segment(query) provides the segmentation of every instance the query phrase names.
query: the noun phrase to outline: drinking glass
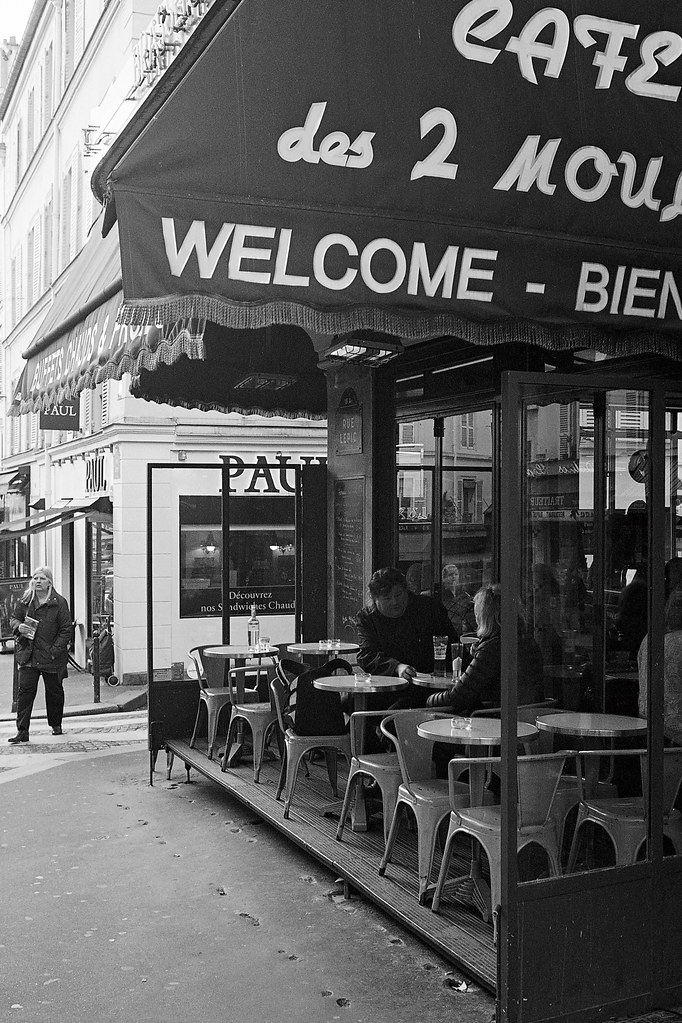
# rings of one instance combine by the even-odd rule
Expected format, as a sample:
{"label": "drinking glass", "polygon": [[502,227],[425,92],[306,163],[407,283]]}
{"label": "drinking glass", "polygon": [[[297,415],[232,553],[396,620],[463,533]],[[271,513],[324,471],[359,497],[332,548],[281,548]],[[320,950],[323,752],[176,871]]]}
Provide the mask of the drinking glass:
{"label": "drinking glass", "polygon": [[259,641],[259,650],[262,652],[268,650],[270,647],[270,637],[266,636],[260,636]]}
{"label": "drinking glass", "polygon": [[448,635],[433,635],[434,663],[433,675],[436,677],[445,677],[446,659],[448,640]]}

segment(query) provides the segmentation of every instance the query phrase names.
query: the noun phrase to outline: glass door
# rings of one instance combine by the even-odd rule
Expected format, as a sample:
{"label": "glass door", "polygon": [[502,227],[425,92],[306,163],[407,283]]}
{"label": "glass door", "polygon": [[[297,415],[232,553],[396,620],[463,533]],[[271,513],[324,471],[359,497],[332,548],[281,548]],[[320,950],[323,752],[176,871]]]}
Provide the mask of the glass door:
{"label": "glass door", "polygon": [[[651,898],[652,882],[677,898],[681,844],[670,824],[676,792],[668,784],[679,739],[669,698],[677,676],[671,652],[682,639],[682,593],[675,594],[680,444],[676,407],[660,381],[633,380],[629,387],[622,378],[507,373],[503,376],[501,432],[500,577],[502,592],[502,705],[501,792],[502,812],[501,873],[503,881],[499,926],[501,992],[519,990],[524,1018],[540,1017],[548,1003],[562,1006],[557,1015],[592,1011],[597,1005],[636,999],[656,985],[641,948],[655,947],[652,961],[665,960],[667,976],[680,975],[666,948],[660,903]],[[528,794],[518,760],[525,753],[557,753],[565,749],[582,751],[568,757],[546,817],[550,839],[556,843],[554,862],[539,840],[523,844]],[[543,658],[545,708],[523,708],[523,644],[534,643]],[[517,744],[518,721],[533,721],[538,731],[520,753]],[[618,961],[602,957],[601,950],[618,946]],[[510,1003],[501,1007],[511,1020],[517,1013]],[[566,977],[581,977],[579,986],[566,985]]]}

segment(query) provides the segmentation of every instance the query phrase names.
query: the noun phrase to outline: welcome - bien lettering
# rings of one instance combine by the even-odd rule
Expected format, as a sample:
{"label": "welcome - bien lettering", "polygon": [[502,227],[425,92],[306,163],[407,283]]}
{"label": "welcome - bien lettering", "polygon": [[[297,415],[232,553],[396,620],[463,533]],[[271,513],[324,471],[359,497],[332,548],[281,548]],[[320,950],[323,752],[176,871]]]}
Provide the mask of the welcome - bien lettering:
{"label": "welcome - bien lettering", "polygon": [[[162,228],[166,255],[171,275],[181,277],[192,255],[196,255],[199,277],[210,280],[217,271],[221,257],[226,256],[228,279],[252,284],[307,288],[313,279],[324,288],[334,291],[346,290],[359,277],[368,290],[380,294],[392,293],[404,287],[408,295],[417,295],[421,291],[431,297],[439,293],[442,298],[486,302],[492,301],[492,292],[476,283],[492,280],[498,250],[467,247],[448,245],[433,269],[424,242],[415,241],[406,252],[396,240],[383,237],[373,239],[360,250],[351,236],[336,232],[324,235],[315,245],[309,274],[294,274],[288,271],[293,229],[270,226],[223,223],[213,244],[208,248],[205,221],[194,220],[178,246],[174,219],[163,217]],[[342,274],[333,278],[328,272],[326,261],[331,250],[341,251],[348,265]],[[380,254],[389,256],[394,269],[391,278],[379,280],[374,273],[374,258]],[[245,264],[251,260],[268,266],[262,270],[247,269]],[[249,242],[262,240],[264,244],[254,245]]]}

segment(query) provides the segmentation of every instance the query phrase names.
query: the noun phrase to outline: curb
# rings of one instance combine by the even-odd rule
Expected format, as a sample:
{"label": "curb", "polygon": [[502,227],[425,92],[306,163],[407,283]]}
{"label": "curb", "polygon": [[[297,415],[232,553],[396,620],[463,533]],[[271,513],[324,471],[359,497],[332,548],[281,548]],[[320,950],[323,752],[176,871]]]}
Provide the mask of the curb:
{"label": "curb", "polygon": [[[93,703],[64,707],[63,718],[91,715],[121,713],[143,709],[147,707],[147,693],[142,691],[126,699],[124,698],[115,703],[97,704]],[[0,724],[15,721],[16,714],[0,715]],[[46,720],[46,712],[31,715],[33,720]]]}

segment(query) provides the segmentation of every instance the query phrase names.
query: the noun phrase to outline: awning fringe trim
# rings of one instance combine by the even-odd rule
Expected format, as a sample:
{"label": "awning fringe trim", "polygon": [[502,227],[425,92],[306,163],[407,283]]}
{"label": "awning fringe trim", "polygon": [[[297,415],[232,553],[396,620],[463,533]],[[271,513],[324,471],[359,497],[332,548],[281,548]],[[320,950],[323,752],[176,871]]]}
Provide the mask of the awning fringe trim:
{"label": "awning fringe trim", "polygon": [[185,326],[161,340],[151,349],[141,347],[139,339],[129,349],[114,351],[105,362],[92,365],[84,372],[76,372],[54,387],[30,397],[10,407],[7,415],[14,416],[31,412],[39,412],[53,405],[74,399],[84,390],[95,387],[99,383],[107,379],[120,380],[127,372],[136,377],[142,369],[154,370],[161,364],[172,364],[182,355],[186,355],[191,359],[203,360],[206,356],[202,324],[199,331]]}
{"label": "awning fringe trim", "polygon": [[188,317],[203,318],[233,329],[257,329],[276,324],[296,325],[306,330],[332,336],[357,330],[367,329],[395,335],[409,342],[454,335],[472,344],[487,346],[516,343],[539,346],[550,351],[563,351],[593,348],[610,355],[655,354],[682,361],[682,338],[640,328],[610,332],[579,324],[561,323],[554,327],[530,321],[508,320],[477,322],[449,313],[427,314],[384,310],[368,307],[323,311],[294,302],[276,301],[256,304],[234,303],[216,296],[188,295],[156,299],[127,301],[122,304],[118,317],[121,323],[142,326]]}

